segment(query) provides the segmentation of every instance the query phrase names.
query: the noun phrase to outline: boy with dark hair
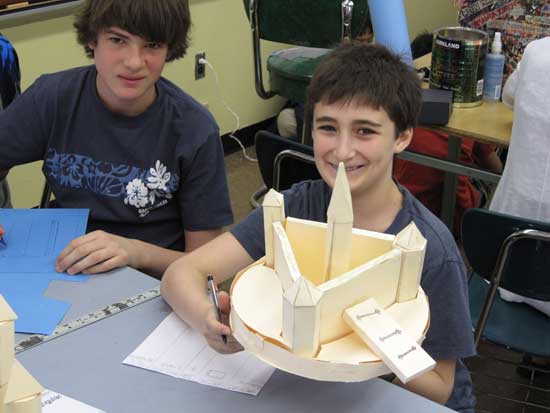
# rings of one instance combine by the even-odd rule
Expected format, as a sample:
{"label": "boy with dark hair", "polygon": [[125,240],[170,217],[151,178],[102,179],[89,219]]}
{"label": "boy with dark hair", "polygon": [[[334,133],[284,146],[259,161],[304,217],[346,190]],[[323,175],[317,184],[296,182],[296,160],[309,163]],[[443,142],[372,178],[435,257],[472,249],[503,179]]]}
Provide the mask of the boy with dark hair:
{"label": "boy with dark hair", "polygon": [[[410,142],[420,109],[421,93],[416,73],[397,56],[380,46],[361,44],[344,44],[329,54],[316,70],[308,90],[307,106],[312,116],[313,124],[312,130],[316,165],[323,180],[301,182],[284,193],[285,209],[288,216],[326,223],[327,210],[339,162],[344,162],[351,192],[354,218],[353,228],[396,234],[413,220],[428,242],[421,282],[430,302],[430,325],[423,347],[437,362],[435,369],[406,384],[396,383],[410,390],[462,412],[473,412],[474,400],[470,376],[461,359],[475,354],[467,298],[467,285],[464,265],[453,238],[446,227],[405,189],[392,180],[392,168],[394,155],[404,150]],[[217,322],[213,306],[205,292],[206,274],[213,274],[220,283],[265,254],[262,210],[256,210],[232,230],[172,264],[166,272],[161,285],[162,294],[179,316],[204,335],[211,346],[221,352],[233,352],[239,350],[239,344],[230,338],[226,346],[220,338],[220,334],[231,335],[228,325]],[[228,295],[220,292],[218,301],[226,316],[230,308]]]}
{"label": "boy with dark hair", "polygon": [[126,265],[159,275],[184,251],[191,251],[221,233],[221,227],[233,222],[218,127],[209,112],[176,85],[161,77],[165,63],[183,56],[187,50],[190,19],[188,2],[183,0],[87,0],[75,22],[79,41],[96,64],[40,77],[14,104],[0,115],[0,171],[23,163],[44,159],[43,172],[55,196],[57,206],[65,208],[90,208],[89,233],[72,241],[59,256],[56,263],[57,270],[71,273],[95,273]]}

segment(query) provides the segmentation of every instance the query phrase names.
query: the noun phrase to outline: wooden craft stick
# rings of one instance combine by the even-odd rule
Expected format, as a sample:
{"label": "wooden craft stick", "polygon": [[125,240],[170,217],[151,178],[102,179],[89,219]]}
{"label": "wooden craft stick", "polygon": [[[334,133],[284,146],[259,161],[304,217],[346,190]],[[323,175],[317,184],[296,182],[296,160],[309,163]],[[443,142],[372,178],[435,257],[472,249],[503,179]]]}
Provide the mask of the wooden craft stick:
{"label": "wooden craft stick", "polygon": [[367,344],[397,376],[403,383],[407,382],[435,367],[435,361],[423,350],[421,346],[412,339],[394,319],[390,317],[374,299],[370,299],[345,310],[344,320]]}

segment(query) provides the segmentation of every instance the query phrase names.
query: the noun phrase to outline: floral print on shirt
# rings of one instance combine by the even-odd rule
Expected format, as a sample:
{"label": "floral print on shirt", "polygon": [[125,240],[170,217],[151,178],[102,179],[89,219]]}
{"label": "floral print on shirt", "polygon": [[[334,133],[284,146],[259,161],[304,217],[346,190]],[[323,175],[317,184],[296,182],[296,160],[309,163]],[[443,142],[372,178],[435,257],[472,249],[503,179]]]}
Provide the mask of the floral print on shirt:
{"label": "floral print on shirt", "polygon": [[123,204],[135,207],[140,217],[146,217],[152,210],[167,204],[169,200],[173,198],[173,193],[178,189],[179,176],[168,171],[166,166],[158,159],[153,167],[145,170],[132,166],[101,161],[89,157],[76,154],[61,153],[49,148],[44,165],[45,176],[51,177],[60,187],[88,190],[100,195],[112,197],[120,197]]}

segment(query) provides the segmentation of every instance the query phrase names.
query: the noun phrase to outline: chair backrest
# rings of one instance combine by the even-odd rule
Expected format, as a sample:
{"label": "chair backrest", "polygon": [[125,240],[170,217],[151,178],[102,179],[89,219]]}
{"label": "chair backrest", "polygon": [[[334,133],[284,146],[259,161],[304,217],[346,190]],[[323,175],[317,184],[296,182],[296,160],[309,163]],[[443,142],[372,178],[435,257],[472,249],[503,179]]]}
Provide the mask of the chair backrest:
{"label": "chair backrest", "polygon": [[[266,40],[309,47],[329,48],[342,41],[342,0],[243,0],[247,15],[250,19],[250,6],[256,6],[259,38]],[[356,37],[365,30],[369,17],[368,0],[353,0],[353,6],[351,24],[351,37]]]}
{"label": "chair backrest", "polygon": [[[266,131],[259,131],[255,137],[255,145],[259,168],[265,185],[269,188],[274,187],[275,160],[278,154],[287,150],[291,150],[312,157],[313,155],[313,150],[311,146],[305,145]],[[279,159],[278,165],[279,169],[278,174],[278,186],[275,190],[281,190],[288,189],[292,184],[309,179],[320,179],[320,176],[315,165],[309,161],[305,161],[292,156],[286,156],[282,159]]]}
{"label": "chair backrest", "polygon": [[550,223],[543,223],[478,208],[469,210],[464,214],[462,226],[462,238],[466,257],[474,272],[489,280],[498,275],[497,271],[501,268],[500,286],[510,291],[523,296],[539,300],[550,301]]}

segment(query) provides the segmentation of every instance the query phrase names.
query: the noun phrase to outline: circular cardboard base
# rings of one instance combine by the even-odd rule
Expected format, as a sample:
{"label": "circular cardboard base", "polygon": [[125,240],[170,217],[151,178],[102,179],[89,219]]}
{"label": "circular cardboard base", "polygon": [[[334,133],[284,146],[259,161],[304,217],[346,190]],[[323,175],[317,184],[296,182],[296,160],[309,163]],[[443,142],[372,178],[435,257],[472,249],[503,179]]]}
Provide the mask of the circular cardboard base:
{"label": "circular cardboard base", "polygon": [[[230,316],[230,321],[234,337],[242,344],[244,348],[272,366],[291,373],[313,379],[327,381],[347,382],[362,381],[390,373],[389,369],[354,332],[331,342],[321,344],[321,349],[315,358],[302,357],[292,353],[282,337],[282,311],[283,306],[282,289],[278,276],[273,269],[264,266],[261,259],[237,275],[231,287],[231,300],[232,310]],[[426,294],[420,289],[417,298],[403,303],[396,303],[385,309],[417,343],[421,343],[429,325],[429,308]]]}

